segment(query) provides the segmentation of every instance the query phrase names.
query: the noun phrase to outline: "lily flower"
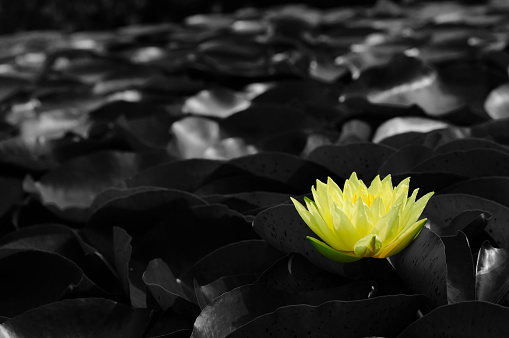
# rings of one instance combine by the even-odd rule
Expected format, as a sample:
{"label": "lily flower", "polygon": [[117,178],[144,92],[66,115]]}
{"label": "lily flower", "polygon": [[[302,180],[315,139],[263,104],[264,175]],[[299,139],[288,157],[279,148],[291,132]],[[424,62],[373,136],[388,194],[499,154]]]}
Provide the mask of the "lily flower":
{"label": "lily flower", "polygon": [[401,251],[413,241],[419,234],[427,219],[418,220],[433,192],[428,193],[416,201],[418,189],[415,189],[409,198],[408,194],[410,178],[403,179],[394,189],[392,183],[391,176],[387,175],[382,181],[378,175],[372,182],[368,188],[354,171],[345,182],[343,190],[329,177],[326,184],[317,179],[316,187],[311,188],[314,201],[304,197],[306,207],[292,197],[291,199],[301,217],[309,227],[320,239],[307,236],[312,245],[324,256],[330,259],[344,263],[357,261],[365,257],[384,258],[391,256]]}

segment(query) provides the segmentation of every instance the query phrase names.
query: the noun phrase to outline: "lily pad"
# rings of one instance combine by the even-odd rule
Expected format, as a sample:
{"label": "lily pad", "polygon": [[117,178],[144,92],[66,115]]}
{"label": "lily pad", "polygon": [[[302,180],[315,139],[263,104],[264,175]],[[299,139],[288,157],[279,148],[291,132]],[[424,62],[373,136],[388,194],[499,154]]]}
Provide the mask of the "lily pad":
{"label": "lily pad", "polygon": [[280,307],[275,311],[259,317],[242,326],[229,336],[234,337],[257,337],[265,335],[284,336],[292,336],[305,334],[311,336],[381,336],[396,336],[409,324],[415,320],[417,310],[422,306],[423,302],[422,296],[416,295],[410,296],[398,295],[396,296],[384,296],[371,299],[348,302],[340,301],[329,301],[317,306],[307,305],[293,305]]}
{"label": "lily pad", "polygon": [[485,229],[487,233],[499,246],[504,247],[509,246],[509,229],[506,225],[509,220],[509,208],[490,200],[471,195],[461,194],[446,194],[434,196],[428,203],[425,210],[425,214],[430,220],[442,222],[446,225],[450,223],[457,215],[466,210],[481,210],[486,211],[493,216]]}
{"label": "lily pad", "polygon": [[178,277],[183,282],[192,285],[193,279],[200,285],[208,284],[223,276],[259,273],[263,272],[282,256],[282,253],[268,245],[265,241],[259,240],[248,240],[230,244],[220,248],[212,252],[197,262],[188,270]]}
{"label": "lily pad", "polygon": [[500,249],[492,247],[490,243],[486,240],[481,247],[477,260],[475,281],[476,285],[475,287],[476,297],[477,300],[485,301],[496,304],[501,302],[504,298],[509,290],[509,263],[508,259],[509,255],[509,248],[500,248]]}
{"label": "lily pad", "polygon": [[146,309],[134,309],[130,307],[110,300],[98,298],[83,298],[79,299],[66,300],[49,304],[33,309],[6,321],[1,326],[2,331],[9,336],[16,336],[31,337],[40,335],[58,337],[72,336],[77,334],[86,337],[110,337],[118,335],[128,338],[140,337],[146,329],[149,323],[149,317],[150,311]]}
{"label": "lily pad", "polygon": [[448,303],[455,303],[465,301],[476,300],[475,289],[474,267],[471,252],[467,238],[463,232],[459,231],[455,236],[440,237],[445,247],[447,270],[447,295]]}
{"label": "lily pad", "polygon": [[416,292],[426,296],[428,305],[434,308],[447,304],[447,270],[445,248],[443,243],[438,236],[424,226],[421,232],[413,242],[406,248],[394,256],[390,257],[390,261],[402,279],[408,284],[410,288]]}
{"label": "lily pad", "polygon": [[256,283],[251,285],[242,286],[224,294],[215,299],[212,303],[205,307],[195,321],[192,337],[223,337],[233,332],[243,325],[267,313],[269,313],[283,306],[303,304],[307,304],[315,306],[329,300],[351,300],[354,295],[350,293],[351,289],[347,286],[343,286],[327,289],[315,291],[293,293],[276,290]]}
{"label": "lily pad", "polygon": [[443,306],[436,309],[420,319],[409,325],[398,337],[404,338],[409,337],[434,337],[453,336],[457,335],[467,337],[496,336],[502,337],[509,334],[509,330],[507,326],[501,324],[509,314],[509,310],[501,306],[481,301],[467,301]]}
{"label": "lily pad", "polygon": [[379,168],[389,156],[393,154],[395,150],[387,146],[370,143],[359,143],[340,146],[326,146],[320,147],[315,150],[309,155],[309,159],[327,168],[333,173],[341,177],[350,177],[351,173],[355,171],[360,179],[370,182],[378,173]]}
{"label": "lily pad", "polygon": [[274,247],[286,253],[295,252],[299,253],[305,257],[313,264],[327,271],[348,277],[360,276],[362,264],[358,262],[352,263],[342,263],[329,260],[320,254],[309,242],[305,236],[315,236],[299,215],[293,205],[280,205],[261,212],[257,215],[253,223],[253,228],[256,233]]}
{"label": "lily pad", "polygon": [[[426,160],[414,167],[411,171],[420,172],[429,172],[438,171],[447,172],[471,178],[477,177],[496,176],[502,176],[506,175],[509,169],[509,154],[495,150],[485,149],[473,149],[464,151],[454,151],[450,153],[440,154]],[[485,164],[490,162],[490,166]]]}
{"label": "lily pad", "polygon": [[24,251],[4,252],[9,249],[1,249],[3,257],[0,261],[0,267],[5,275],[1,280],[0,292],[3,300],[0,307],[0,314],[7,317],[13,317],[39,306],[61,300],[66,294],[71,295],[73,291],[77,293],[89,291],[94,285],[77,265],[62,256],[53,253],[38,251]]}

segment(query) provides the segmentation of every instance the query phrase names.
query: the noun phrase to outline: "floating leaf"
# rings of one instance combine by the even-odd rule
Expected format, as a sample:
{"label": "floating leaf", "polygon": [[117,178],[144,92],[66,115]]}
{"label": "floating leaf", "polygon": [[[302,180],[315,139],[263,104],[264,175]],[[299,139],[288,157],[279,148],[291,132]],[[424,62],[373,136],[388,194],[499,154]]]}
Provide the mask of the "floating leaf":
{"label": "floating leaf", "polygon": [[357,80],[350,84],[343,97],[365,96],[370,101],[374,103],[381,103],[408,106],[413,104],[417,104],[430,115],[437,116],[458,108],[463,104],[462,100],[445,85],[443,80],[435,69],[418,58],[413,57],[409,57],[403,54],[395,54],[386,64],[379,66],[373,67],[364,71]]}
{"label": "floating leaf", "polygon": [[3,257],[0,261],[0,267],[3,276],[0,280],[0,290],[2,301],[0,307],[1,316],[13,317],[33,308],[59,300],[67,294],[72,294],[73,290],[77,293],[87,291],[94,286],[83,273],[81,269],[71,261],[59,255],[47,252],[37,251],[5,252],[10,249],[0,249]]}
{"label": "floating leaf", "polygon": [[85,221],[89,216],[87,209],[92,203],[95,197],[102,191],[133,175],[142,168],[150,165],[143,157],[133,153],[108,151],[102,151],[74,159],[45,174],[35,182],[25,181],[25,187],[38,196],[45,205],[60,216],[66,216],[75,221]]}
{"label": "floating leaf", "polygon": [[477,262],[475,282],[476,284],[475,290],[476,294],[476,299],[496,304],[502,301],[509,290],[509,248],[495,248],[486,240],[481,247],[478,257]]}
{"label": "floating leaf", "polygon": [[326,258],[316,251],[306,238],[306,236],[313,236],[313,233],[298,214],[293,205],[280,205],[261,212],[257,215],[253,223],[253,228],[256,233],[274,247],[286,253],[295,252],[300,253],[315,265],[330,272],[345,276],[356,276],[360,275],[361,263],[357,262],[353,263],[342,263],[333,261]]}
{"label": "floating leaf", "polygon": [[445,248],[447,271],[447,295],[448,303],[455,303],[464,301],[475,300],[475,288],[474,267],[471,252],[467,238],[463,232],[459,231],[455,236],[447,236],[441,238]]}
{"label": "floating leaf", "polygon": [[204,200],[211,204],[216,203],[225,204],[231,209],[236,210],[246,215],[251,215],[255,216],[259,212],[270,207],[289,202],[289,193],[280,193],[261,191],[255,191],[253,192],[244,192],[233,194],[220,194],[203,196]]}
{"label": "floating leaf", "polygon": [[200,285],[208,284],[224,276],[235,275],[243,275],[263,272],[282,256],[281,252],[277,251],[262,240],[250,240],[246,241],[242,241],[230,244],[215,250],[197,262],[188,270],[178,277],[183,282],[191,285],[194,279]]}
{"label": "floating leaf", "polygon": [[381,165],[378,172],[381,176],[385,176],[389,174],[394,175],[399,173],[410,172],[412,168],[421,162],[434,155],[434,151],[426,146],[420,145],[410,145],[400,149],[396,152],[387,158],[385,162]]}
{"label": "floating leaf", "polygon": [[341,301],[329,301],[317,306],[305,305],[293,305],[280,307],[276,311],[261,316],[244,325],[233,332],[230,336],[235,337],[257,337],[266,335],[283,336],[300,336],[304,335],[313,336],[354,336],[358,337],[373,336],[395,336],[405,329],[405,327],[415,320],[417,311],[423,304],[423,300],[420,295],[407,296],[402,295],[378,297],[371,299],[347,302]]}
{"label": "floating leaf", "polygon": [[7,337],[33,337],[37,336],[62,337],[77,335],[85,337],[110,337],[120,335],[127,338],[133,338],[142,336],[149,322],[149,316],[150,312],[146,309],[134,309],[128,306],[109,300],[97,298],[83,298],[62,301],[45,305],[31,310],[8,320],[3,323],[0,328]]}
{"label": "floating leaf", "polygon": [[174,276],[170,269],[164,261],[160,259],[155,259],[150,261],[148,266],[142,277],[144,283],[154,299],[162,310],[165,311],[174,305],[178,298],[183,302],[189,302],[178,280]]}
{"label": "floating leaf", "polygon": [[16,205],[21,203],[23,195],[22,185],[20,180],[12,178],[8,178],[0,177],[0,190],[3,192],[0,196],[0,218],[10,209]]}
{"label": "floating leaf", "polygon": [[328,300],[353,300],[355,296],[350,293],[351,289],[348,287],[339,287],[315,291],[294,293],[277,290],[256,283],[251,285],[242,286],[231,291],[224,293],[203,309],[194,324],[192,337],[223,337],[233,332],[243,325],[258,317],[271,312],[282,306],[302,304],[307,304],[316,306]]}
{"label": "floating leaf", "polygon": [[131,237],[123,228],[113,227],[113,245],[115,262],[115,266],[124,290],[133,306],[139,308],[146,307],[145,298],[145,290],[140,288],[130,280],[135,279],[135,271],[131,264],[131,253],[132,255]]}
{"label": "floating leaf", "polygon": [[162,164],[142,170],[131,178],[125,181],[126,187],[150,186],[160,187],[170,189],[175,189],[190,192],[194,192],[197,188],[203,184],[204,180],[220,166],[224,163],[222,161],[205,159],[188,159],[190,160],[175,161]]}
{"label": "floating leaf", "polygon": [[347,278],[328,272],[316,267],[300,254],[294,253],[290,253],[276,262],[268,269],[259,276],[256,283],[262,285],[267,286],[273,289],[289,292],[299,292],[320,290],[342,286],[348,287],[352,296],[357,299],[361,299],[370,293],[373,287],[373,283],[369,282],[353,281]]}
{"label": "floating leaf", "polygon": [[398,337],[404,338],[409,337],[430,337],[451,336],[475,337],[490,336],[494,336],[503,337],[509,335],[509,328],[505,325],[501,325],[506,319],[509,314],[509,310],[501,306],[481,301],[467,301],[443,306],[436,309],[420,319],[409,325]]}
{"label": "floating leaf", "polygon": [[426,207],[425,214],[430,220],[443,222],[447,226],[457,215],[466,210],[483,210],[488,212],[492,217],[485,230],[496,243],[502,247],[509,246],[509,228],[506,226],[509,221],[509,208],[497,203],[477,196],[461,194],[447,194],[434,196],[428,203]]}
{"label": "floating leaf", "polygon": [[[161,206],[157,213],[150,209],[136,212],[126,217],[122,226],[127,227],[134,238],[133,249],[133,255],[136,261],[142,262],[146,266],[151,259],[162,258],[175,276],[179,276],[197,261],[213,251],[227,244],[257,238],[251,227],[251,221],[222,205],[204,205],[186,206],[186,202],[175,200],[171,209],[166,205],[166,210]],[[140,221],[133,221],[134,214]],[[192,239],[191,242],[182,239]]]}
{"label": "floating leaf", "polygon": [[[205,204],[203,200],[192,194],[177,190],[161,189],[146,189],[132,188],[125,192],[121,192],[116,196],[114,195],[109,198],[101,205],[97,204],[95,210],[89,221],[89,225],[103,230],[109,229],[113,226],[118,226],[132,230],[141,231],[139,224],[146,224],[150,222],[155,222],[159,219],[164,218],[170,211]],[[171,208],[167,207],[171,204]]]}
{"label": "floating leaf", "polygon": [[218,279],[208,284],[199,286],[195,279],[194,284],[194,294],[200,307],[202,310],[208,305],[215,299],[225,293],[241,286],[251,284],[255,282],[258,276],[258,274],[251,273],[253,274],[231,275],[225,276]]}
{"label": "floating leaf", "polygon": [[186,100],[182,108],[182,112],[189,113],[224,118],[243,110],[249,107],[250,103],[246,95],[241,93],[232,91],[225,88],[215,88],[208,90],[203,90]]}
{"label": "floating leaf", "polygon": [[505,146],[488,139],[478,138],[461,138],[463,139],[453,140],[437,147],[433,150],[437,153],[441,153],[443,154],[458,151],[467,151],[475,148],[496,150],[502,152],[509,153],[509,149]]}
{"label": "floating leaf", "polygon": [[359,143],[340,146],[327,146],[319,147],[309,155],[309,159],[327,168],[333,173],[341,177],[349,177],[354,170],[361,180],[371,181],[378,173],[379,168],[390,155],[394,153],[394,149],[387,146],[368,143]]}
{"label": "floating leaf", "polygon": [[402,279],[408,284],[410,288],[416,292],[426,296],[428,304],[433,308],[447,304],[447,270],[445,248],[443,243],[438,236],[424,226],[421,232],[413,242],[404,250],[390,258],[392,264]]}
{"label": "floating leaf", "polygon": [[[426,160],[414,167],[412,171],[421,172],[429,172],[438,171],[447,172],[471,178],[477,177],[494,176],[502,176],[506,175],[509,169],[509,154],[503,153],[496,150],[484,149],[472,149],[465,151],[455,151],[450,153],[440,154]],[[490,162],[490,166],[485,164]]]}
{"label": "floating leaf", "polygon": [[509,208],[509,177],[478,177],[457,183],[446,188],[440,193],[453,194],[464,194],[473,195],[488,199],[503,205]]}
{"label": "floating leaf", "polygon": [[388,138],[401,134],[413,132],[424,133],[430,132],[435,130],[439,130],[450,127],[447,123],[428,118],[410,116],[412,117],[396,117],[386,121],[379,126],[375,132],[372,139],[374,143],[379,143]]}
{"label": "floating leaf", "polygon": [[322,178],[325,180],[328,175],[337,180],[341,175],[333,171],[329,171],[328,168],[320,163],[316,163],[313,159],[307,160],[291,155],[275,153],[262,153],[231,160],[228,163],[229,166],[240,168],[257,177],[262,177],[274,180],[282,183],[298,191],[307,192],[312,184],[314,184],[317,178]]}

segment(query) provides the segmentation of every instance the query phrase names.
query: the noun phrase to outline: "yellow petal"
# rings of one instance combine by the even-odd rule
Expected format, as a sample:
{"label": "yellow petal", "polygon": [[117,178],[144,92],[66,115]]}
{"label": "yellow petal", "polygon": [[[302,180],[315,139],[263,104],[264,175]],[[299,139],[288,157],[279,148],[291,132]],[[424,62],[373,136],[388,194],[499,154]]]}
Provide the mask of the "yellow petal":
{"label": "yellow petal", "polygon": [[319,235],[319,237],[331,246],[335,247],[339,247],[341,244],[338,238],[334,232],[332,223],[328,224],[323,220],[317,209],[315,204],[311,201],[306,200],[308,208],[313,220],[317,226],[321,231],[323,235]]}
{"label": "yellow petal", "polygon": [[386,212],[385,206],[383,200],[380,196],[377,196],[373,202],[370,208],[372,216],[372,221],[371,219],[372,224],[376,224],[379,220]]}
{"label": "yellow petal", "polygon": [[340,262],[347,263],[354,262],[359,260],[363,257],[357,257],[354,253],[350,252],[344,252],[336,250],[319,240],[309,236],[306,237],[314,247],[324,256],[329,259]]}
{"label": "yellow petal", "polygon": [[398,235],[399,221],[399,206],[395,204],[387,213],[383,215],[375,225],[371,231],[372,234],[377,234],[380,238],[382,242],[388,244]]}
{"label": "yellow petal", "polygon": [[363,201],[359,198],[355,204],[352,214],[350,218],[353,225],[361,238],[369,234],[373,227],[373,225],[370,221],[368,215],[369,209]]}
{"label": "yellow petal", "polygon": [[296,209],[300,216],[312,231],[322,239],[325,235],[315,222],[313,217],[311,214],[302,204],[292,197],[290,197]]}
{"label": "yellow petal", "polygon": [[414,203],[410,216],[406,224],[405,223],[405,228],[407,228],[411,226],[411,225],[415,223],[422,213],[426,205],[431,197],[433,196],[434,192],[430,192],[422,197]]}
{"label": "yellow petal", "polygon": [[325,222],[329,224],[332,223],[331,214],[330,212],[328,198],[326,189],[326,185],[321,181],[317,180],[317,188],[312,187],[312,193],[315,203],[320,214]]}
{"label": "yellow petal", "polygon": [[[343,203],[343,193],[342,191],[336,183],[329,177],[328,176],[327,187],[327,194],[329,198],[329,201],[331,201],[335,203],[340,207],[342,207]],[[332,211],[332,207],[330,210]]]}
{"label": "yellow petal", "polygon": [[393,205],[402,203],[402,208],[406,204],[406,200],[408,197],[409,184],[410,178],[404,178],[406,179],[402,180],[394,190],[394,191],[391,202],[390,201],[391,206]]}
{"label": "yellow petal", "polygon": [[368,193],[369,193],[376,196],[377,194],[378,196],[382,188],[382,185],[379,174],[373,180],[370,185],[368,189]]}
{"label": "yellow petal", "polygon": [[399,235],[394,241],[385,247],[380,254],[375,257],[377,258],[385,258],[394,255],[398,253],[409,245],[418,235],[422,229],[427,220],[428,219],[422,219],[414,224],[408,229],[404,232]]}
{"label": "yellow petal", "polygon": [[344,212],[335,204],[332,214],[333,223],[334,227],[334,231],[336,235],[341,243],[336,249],[344,251],[353,251],[353,247],[360,237],[357,232],[354,226]]}
{"label": "yellow petal", "polygon": [[355,254],[360,257],[371,257],[378,253],[382,247],[382,242],[379,237],[375,234],[369,234],[361,239],[355,244],[354,249]]}
{"label": "yellow petal", "polygon": [[419,189],[415,189],[412,194],[407,200],[407,202],[403,210],[401,211],[400,216],[400,223],[402,227],[402,230],[407,228],[408,223],[409,225],[409,220],[413,210],[415,202]]}

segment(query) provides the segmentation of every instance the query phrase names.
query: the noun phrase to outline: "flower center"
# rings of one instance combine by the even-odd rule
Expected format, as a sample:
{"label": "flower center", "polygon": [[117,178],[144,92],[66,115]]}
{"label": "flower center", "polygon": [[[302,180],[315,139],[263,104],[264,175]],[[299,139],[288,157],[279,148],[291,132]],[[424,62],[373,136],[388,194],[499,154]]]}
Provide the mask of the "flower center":
{"label": "flower center", "polygon": [[354,195],[352,199],[352,203],[355,204],[358,198],[361,197],[361,200],[369,207],[371,207],[372,204],[375,199],[375,195],[373,194],[369,194],[368,192],[367,196],[355,194]]}

